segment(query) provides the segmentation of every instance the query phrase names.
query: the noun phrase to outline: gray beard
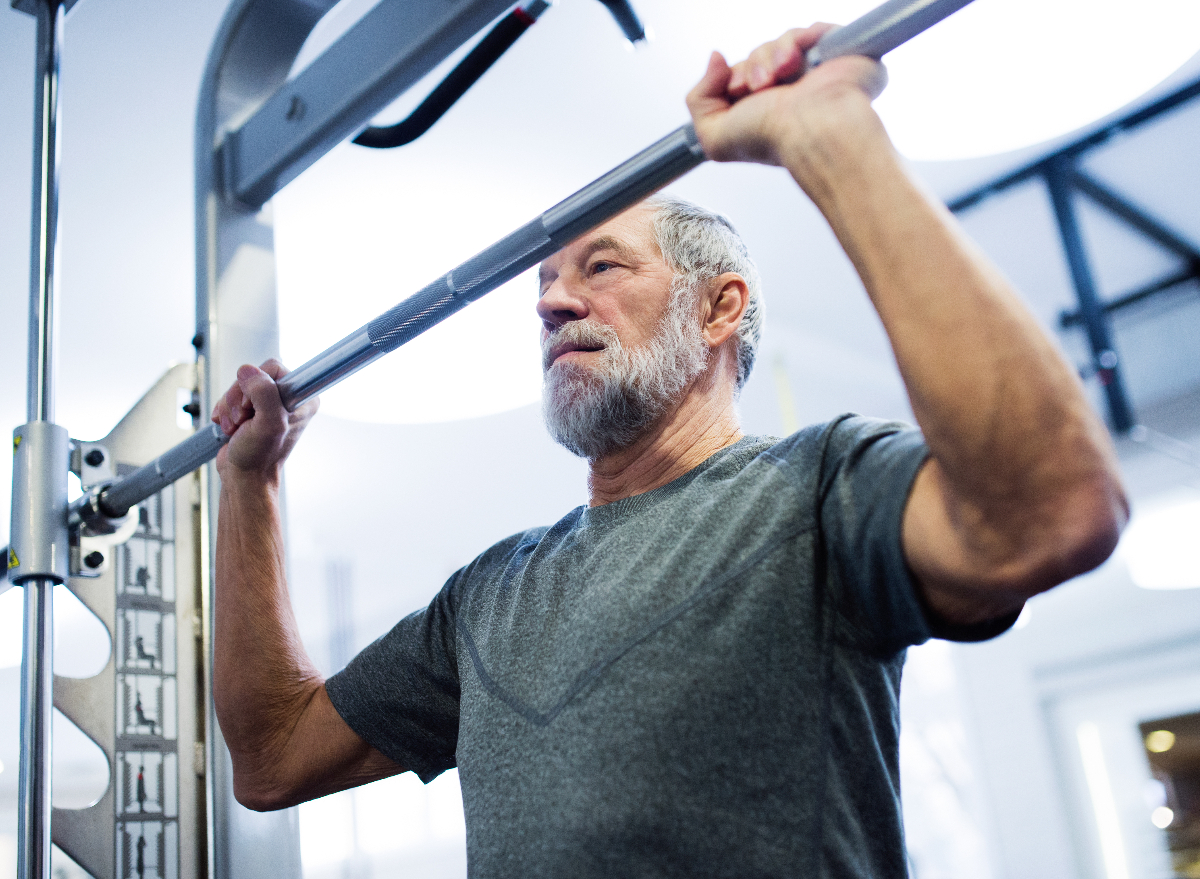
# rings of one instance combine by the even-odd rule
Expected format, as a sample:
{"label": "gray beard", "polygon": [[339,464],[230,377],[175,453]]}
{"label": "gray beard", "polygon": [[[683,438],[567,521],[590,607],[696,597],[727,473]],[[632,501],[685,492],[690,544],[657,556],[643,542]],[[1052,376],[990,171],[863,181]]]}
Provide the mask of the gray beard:
{"label": "gray beard", "polygon": [[[653,339],[637,349],[624,348],[612,327],[585,321],[569,321],[543,342],[543,417],[553,439],[575,454],[593,461],[629,446],[676,402],[685,388],[704,370],[710,353],[703,340],[696,313],[697,299],[689,290],[673,291],[672,304]],[[550,349],[563,342],[585,346],[605,346],[599,364],[588,366],[563,362],[547,365]]]}

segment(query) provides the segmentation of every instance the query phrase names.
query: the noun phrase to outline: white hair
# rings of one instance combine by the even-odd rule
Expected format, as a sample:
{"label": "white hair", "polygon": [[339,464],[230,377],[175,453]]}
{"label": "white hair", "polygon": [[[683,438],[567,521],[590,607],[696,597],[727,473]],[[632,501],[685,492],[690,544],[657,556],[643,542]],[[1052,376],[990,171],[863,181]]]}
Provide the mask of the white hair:
{"label": "white hair", "polygon": [[726,217],[684,200],[669,196],[653,196],[644,202],[654,210],[653,233],[665,261],[677,274],[673,288],[677,295],[684,291],[695,294],[702,283],[727,272],[737,273],[745,280],[749,293],[749,301],[737,331],[737,355],[738,361],[737,390],[741,389],[753,368],[765,318],[760,279],[757,269],[736,229]]}

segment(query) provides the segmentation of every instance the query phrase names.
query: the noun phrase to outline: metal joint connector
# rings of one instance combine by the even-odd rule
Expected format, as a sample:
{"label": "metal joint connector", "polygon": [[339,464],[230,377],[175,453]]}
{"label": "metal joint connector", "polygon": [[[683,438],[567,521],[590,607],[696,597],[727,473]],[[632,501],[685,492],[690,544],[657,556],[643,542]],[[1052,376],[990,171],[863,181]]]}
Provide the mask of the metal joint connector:
{"label": "metal joint connector", "polygon": [[125,526],[129,518],[128,509],[122,515],[113,515],[106,508],[104,501],[104,494],[112,480],[108,480],[90,488],[84,495],[71,504],[67,524],[72,528],[79,527],[86,535],[93,536],[115,534]]}

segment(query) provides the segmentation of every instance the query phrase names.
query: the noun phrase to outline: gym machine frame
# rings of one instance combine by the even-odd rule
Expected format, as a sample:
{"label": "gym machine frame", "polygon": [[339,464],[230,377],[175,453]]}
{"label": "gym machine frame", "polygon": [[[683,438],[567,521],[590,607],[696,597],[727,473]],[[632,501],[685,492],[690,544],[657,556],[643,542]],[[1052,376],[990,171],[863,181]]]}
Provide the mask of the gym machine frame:
{"label": "gym machine frame", "polygon": [[[201,88],[196,134],[197,321],[198,399],[194,414],[201,420],[213,403],[213,390],[229,385],[239,364],[265,360],[276,352],[278,336],[268,200],[325,152],[362,128],[379,111],[510,6],[510,0],[466,0],[438,5],[388,0],[377,5],[299,76],[286,79],[304,40],[336,0],[233,0],[218,32]],[[123,527],[130,509],[213,459],[229,438],[213,423],[129,475],[99,482],[68,506],[65,485],[73,446],[64,428],[53,424],[54,251],[56,219],[57,66],[63,16],[76,0],[13,0],[14,6],[38,17],[37,104],[35,124],[28,423],[15,431],[12,536],[8,559],[10,581],[26,587],[22,685],[18,879],[48,879],[50,843],[50,723],[52,700],[52,587],[78,572],[70,563],[71,536],[112,534]],[[279,385],[289,411],[535,265],[579,235],[595,227],[701,164],[706,158],[690,123],[679,128],[408,298],[290,373]],[[295,871],[296,825],[286,812],[261,815],[244,810],[233,799],[230,765],[210,713],[205,762],[209,875],[266,877]],[[858,20],[824,36],[808,54],[809,67],[841,55],[880,57],[959,9],[972,0],[890,0]],[[217,479],[206,469],[208,511],[216,511]],[[205,580],[210,576],[212,546],[201,551]],[[292,843],[293,858],[280,857],[283,839]],[[628,35],[637,21],[618,17]],[[620,3],[603,1],[617,14]]]}

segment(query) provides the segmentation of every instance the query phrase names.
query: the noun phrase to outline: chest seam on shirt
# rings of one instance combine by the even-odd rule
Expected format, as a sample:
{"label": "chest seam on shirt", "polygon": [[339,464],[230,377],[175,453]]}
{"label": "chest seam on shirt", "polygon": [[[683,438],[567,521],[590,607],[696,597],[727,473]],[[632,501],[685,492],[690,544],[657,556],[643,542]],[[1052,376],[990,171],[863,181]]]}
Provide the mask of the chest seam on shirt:
{"label": "chest seam on shirt", "polygon": [[456,618],[455,627],[465,643],[475,671],[485,690],[525,719],[538,726],[547,726],[585,689],[605,671],[632,649],[686,613],[706,598],[759,564],[781,545],[818,529],[816,525],[806,525],[785,534],[765,545],[738,566],[697,589],[690,595],[657,617],[632,636],[619,644],[577,676],[575,680],[555,705],[545,712],[538,711],[508,691],[488,673],[468,627]]}

